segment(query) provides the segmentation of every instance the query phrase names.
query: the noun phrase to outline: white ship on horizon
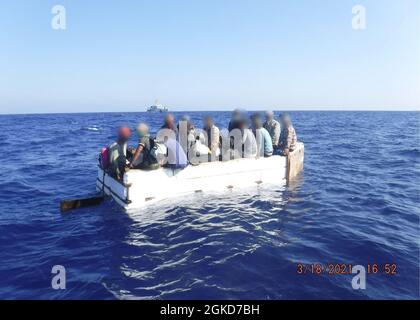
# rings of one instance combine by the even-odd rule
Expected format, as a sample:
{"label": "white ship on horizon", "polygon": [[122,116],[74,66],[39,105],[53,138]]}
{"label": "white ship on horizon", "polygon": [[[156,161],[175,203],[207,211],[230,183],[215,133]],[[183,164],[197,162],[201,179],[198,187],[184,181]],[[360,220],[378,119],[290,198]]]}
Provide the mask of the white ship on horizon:
{"label": "white ship on horizon", "polygon": [[160,104],[158,100],[156,100],[154,105],[150,106],[147,110],[147,112],[161,112],[159,113],[167,112],[169,111],[168,107],[165,107],[161,104]]}

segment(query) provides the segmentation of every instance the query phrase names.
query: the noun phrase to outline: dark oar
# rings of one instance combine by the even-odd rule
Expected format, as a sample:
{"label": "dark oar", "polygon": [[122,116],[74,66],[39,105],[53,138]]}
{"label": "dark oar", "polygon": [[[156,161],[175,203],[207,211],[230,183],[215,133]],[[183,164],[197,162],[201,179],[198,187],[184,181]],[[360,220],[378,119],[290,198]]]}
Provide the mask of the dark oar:
{"label": "dark oar", "polygon": [[99,196],[95,197],[83,199],[73,200],[67,200],[61,201],[60,205],[60,209],[62,213],[75,209],[93,206],[101,204],[104,200],[104,196]]}

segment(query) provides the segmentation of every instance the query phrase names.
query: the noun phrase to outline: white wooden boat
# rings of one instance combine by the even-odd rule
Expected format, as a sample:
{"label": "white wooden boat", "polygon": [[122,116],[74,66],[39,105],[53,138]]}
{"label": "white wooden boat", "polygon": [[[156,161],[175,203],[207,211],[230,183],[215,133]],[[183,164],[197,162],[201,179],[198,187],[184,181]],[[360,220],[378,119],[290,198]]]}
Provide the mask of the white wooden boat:
{"label": "white wooden boat", "polygon": [[247,188],[260,185],[285,185],[303,170],[304,154],[304,144],[299,142],[297,148],[288,157],[282,156],[274,156],[267,158],[250,158],[219,162],[203,163],[196,166],[189,166],[184,169],[177,169],[163,168],[151,171],[137,170],[130,170],[125,174],[123,183],[113,179],[99,167],[96,185],[98,191],[103,192],[114,199],[117,204],[127,211],[135,210],[167,198],[180,197],[201,193],[222,192],[231,189]]}

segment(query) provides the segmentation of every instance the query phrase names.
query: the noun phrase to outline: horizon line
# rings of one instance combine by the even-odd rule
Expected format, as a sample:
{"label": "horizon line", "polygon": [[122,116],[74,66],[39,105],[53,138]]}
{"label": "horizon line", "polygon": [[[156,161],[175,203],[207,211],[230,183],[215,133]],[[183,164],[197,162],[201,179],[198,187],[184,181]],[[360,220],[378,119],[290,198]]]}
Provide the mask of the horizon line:
{"label": "horizon line", "polygon": [[[171,113],[194,112],[231,112],[236,109],[239,109],[251,112],[263,112],[267,110],[278,112],[286,111],[289,112],[420,112],[420,107],[407,107],[396,109],[392,109],[391,107],[382,109],[358,109],[350,108],[336,109],[336,107],[328,108],[323,107],[319,109],[309,108],[300,108],[292,109],[294,108],[274,109],[275,108],[260,109],[262,110],[249,108],[250,109],[243,108],[221,109],[213,109],[204,110],[188,109],[184,110],[180,109],[170,110],[167,112],[161,112],[164,113]],[[150,113],[146,111],[91,111],[69,112],[64,111],[62,112],[33,112],[11,113],[4,113],[0,112],[0,116],[27,115],[43,115],[66,114],[78,114],[113,113]],[[154,112],[150,112],[151,114],[156,113]]]}

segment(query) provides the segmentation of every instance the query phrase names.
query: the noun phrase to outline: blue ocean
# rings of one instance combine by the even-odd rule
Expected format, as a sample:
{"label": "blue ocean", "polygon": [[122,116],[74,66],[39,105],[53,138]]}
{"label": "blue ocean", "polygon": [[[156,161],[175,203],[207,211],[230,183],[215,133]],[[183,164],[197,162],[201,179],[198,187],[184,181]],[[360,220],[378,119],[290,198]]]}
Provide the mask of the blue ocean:
{"label": "blue ocean", "polygon": [[[59,200],[95,195],[98,150],[114,141],[117,126],[129,124],[133,129],[139,121],[147,121],[155,132],[161,126],[162,114],[136,113],[57,114],[1,116],[0,231],[0,299],[419,299],[420,131],[420,112],[291,112],[299,140],[305,142],[305,169],[297,180],[288,187],[266,188],[229,192],[223,195],[202,194],[180,199],[174,199],[142,209],[133,217],[126,214],[109,200],[98,206],[60,214]],[[352,274],[298,273],[298,265],[329,264],[378,265],[380,271],[368,273],[364,290],[352,289]],[[214,115],[217,126],[227,128],[230,112],[189,112],[196,126],[201,126],[203,115]],[[66,269],[66,290],[52,289],[52,267],[60,264]],[[381,268],[388,263],[396,266],[395,274],[387,274]],[[184,113],[175,113],[178,118]]]}

